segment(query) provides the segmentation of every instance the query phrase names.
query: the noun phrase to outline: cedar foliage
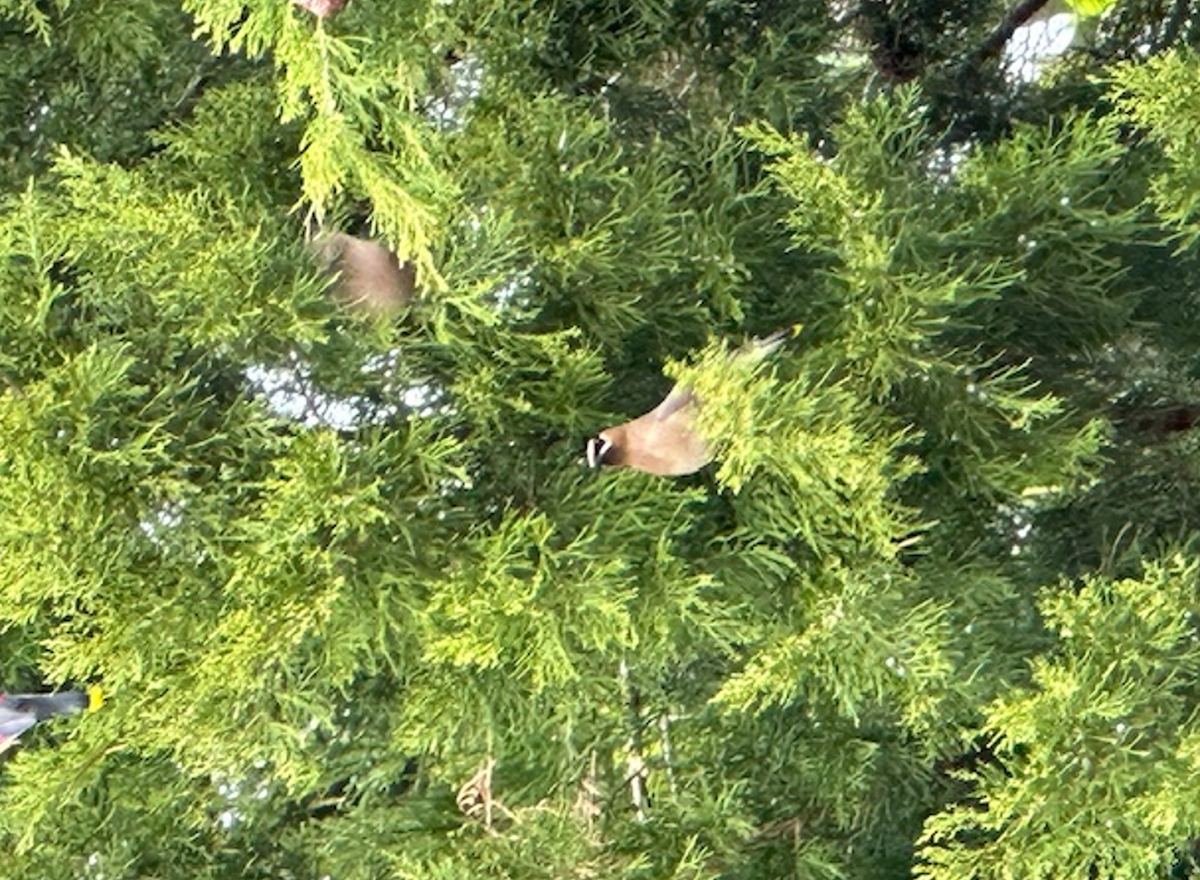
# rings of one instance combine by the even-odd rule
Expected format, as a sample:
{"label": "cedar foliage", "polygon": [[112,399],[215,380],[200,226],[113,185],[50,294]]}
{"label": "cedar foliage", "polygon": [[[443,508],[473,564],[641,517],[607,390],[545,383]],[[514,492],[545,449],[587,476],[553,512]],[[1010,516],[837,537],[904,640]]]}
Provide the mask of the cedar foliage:
{"label": "cedar foliage", "polygon": [[[101,712],[39,726],[0,767],[0,876],[18,878],[770,878],[1180,877],[1191,874],[1197,838],[1197,582],[1200,235],[1200,7],[1124,2],[1079,28],[1075,45],[1031,83],[1005,75],[1000,56],[1029,3],[864,2],[354,1],[320,20],[291,1],[9,0],[0,4],[0,199],[0,652],[8,690],[99,683],[110,696]],[[589,434],[651,408],[677,378],[697,388],[718,462],[684,480],[583,470],[578,459]],[[380,238],[416,266],[422,297],[390,324],[339,311],[304,240],[308,219]],[[732,340],[793,325],[798,335],[767,362],[730,361]]]}

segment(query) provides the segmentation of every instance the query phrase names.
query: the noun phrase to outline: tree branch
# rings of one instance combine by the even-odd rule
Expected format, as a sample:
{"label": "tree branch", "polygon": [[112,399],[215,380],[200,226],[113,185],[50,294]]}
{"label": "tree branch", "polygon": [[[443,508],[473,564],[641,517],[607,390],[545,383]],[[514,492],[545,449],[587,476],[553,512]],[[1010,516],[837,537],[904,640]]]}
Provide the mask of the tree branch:
{"label": "tree branch", "polygon": [[631,798],[639,822],[646,822],[646,808],[647,800],[644,787],[646,772],[646,766],[642,753],[640,731],[640,695],[631,682],[628,664],[621,658],[618,669],[619,679],[625,692],[627,708],[630,718],[630,735],[627,744],[629,755],[627,761],[626,783],[630,786]]}
{"label": "tree branch", "polygon": [[1162,51],[1170,47],[1178,37],[1190,5],[1189,0],[1176,0],[1160,32],[1154,40],[1155,51]]}
{"label": "tree branch", "polygon": [[1050,0],[1023,0],[1013,8],[1001,23],[973,53],[972,60],[977,63],[982,62],[999,55],[1016,30],[1045,6]]}

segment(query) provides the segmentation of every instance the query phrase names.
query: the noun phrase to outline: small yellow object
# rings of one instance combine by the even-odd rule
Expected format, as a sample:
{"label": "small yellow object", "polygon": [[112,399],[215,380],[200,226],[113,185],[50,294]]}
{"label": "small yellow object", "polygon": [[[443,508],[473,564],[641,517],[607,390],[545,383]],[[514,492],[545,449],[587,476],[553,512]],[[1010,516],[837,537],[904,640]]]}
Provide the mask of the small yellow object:
{"label": "small yellow object", "polygon": [[93,685],[87,688],[88,700],[88,712],[95,711],[103,705],[104,701],[104,695],[102,690],[99,686]]}

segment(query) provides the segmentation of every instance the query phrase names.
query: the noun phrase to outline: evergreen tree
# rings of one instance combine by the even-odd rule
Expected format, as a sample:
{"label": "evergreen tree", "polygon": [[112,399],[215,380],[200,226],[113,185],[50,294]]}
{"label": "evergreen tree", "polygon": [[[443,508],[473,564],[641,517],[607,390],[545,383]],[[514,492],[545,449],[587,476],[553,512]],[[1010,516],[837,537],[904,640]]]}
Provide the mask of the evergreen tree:
{"label": "evergreen tree", "polygon": [[[6,692],[101,687],[101,710],[32,728],[0,766],[2,878],[570,878],[1186,877],[1195,869],[1200,671],[1198,656],[1200,305],[1200,4],[1126,1],[1077,24],[1073,47],[1024,80],[1005,61],[1042,2],[592,2],[187,0],[183,3],[9,0],[0,4],[0,199],[0,652]],[[714,465],[679,480],[582,465],[586,438],[653,408],[676,381],[694,390]],[[347,309],[311,239],[319,228],[386,243],[418,296],[393,317]],[[729,358],[742,339],[792,327],[796,335],[766,361]]]}

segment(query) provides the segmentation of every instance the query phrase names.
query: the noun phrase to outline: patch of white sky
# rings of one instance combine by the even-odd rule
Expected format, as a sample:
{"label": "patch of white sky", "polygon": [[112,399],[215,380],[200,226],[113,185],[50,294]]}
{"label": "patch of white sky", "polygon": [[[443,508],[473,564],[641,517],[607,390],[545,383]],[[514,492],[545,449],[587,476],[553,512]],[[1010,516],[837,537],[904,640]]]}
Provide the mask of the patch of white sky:
{"label": "patch of white sky", "polygon": [[[336,430],[351,430],[394,418],[399,412],[399,405],[381,404],[357,395],[337,397],[319,388],[301,357],[294,353],[289,362],[279,366],[252,365],[245,372],[253,390],[262,397],[275,415],[308,427],[324,427]],[[404,388],[398,395],[402,405],[417,416],[429,417],[446,411],[445,401],[432,385],[419,383]],[[394,372],[399,355],[398,350],[392,350],[363,363],[362,374],[383,374]]]}
{"label": "patch of white sky", "polygon": [[163,533],[179,526],[182,521],[184,509],[183,503],[178,501],[170,501],[159,506],[147,519],[143,519],[139,524],[143,532],[152,543],[161,547],[164,542]]}
{"label": "patch of white sky", "polygon": [[1025,544],[1031,535],[1033,527],[1029,517],[1030,511],[1017,508],[1008,508],[1002,511],[1002,515],[1007,515],[1008,524],[1013,539],[1010,548],[1011,555],[1016,556],[1022,554]]}
{"label": "patch of white sky", "polygon": [[254,787],[252,791],[245,791],[246,783],[242,781],[218,781],[216,786],[218,795],[225,800],[227,806],[217,814],[216,821],[225,830],[230,830],[236,826],[244,819],[244,815],[237,807],[237,803],[248,796],[256,800],[265,800],[270,794],[269,785],[265,782],[261,782]]}
{"label": "patch of white sky", "polygon": [[525,294],[533,288],[532,275],[526,271],[514,275],[491,290],[490,299],[498,309],[521,309],[529,305]]}
{"label": "patch of white sky", "polygon": [[1005,48],[1003,57],[1006,71],[1010,79],[1022,83],[1034,82],[1040,77],[1045,66],[1059,57],[1070,47],[1075,35],[1075,17],[1069,13],[1058,13],[1043,19],[1034,20],[1016,29]]}
{"label": "patch of white sky", "polygon": [[[1068,13],[1061,13],[1032,21],[1016,29],[1004,49],[1003,61],[1007,77],[1016,84],[1032,84],[1039,79],[1045,67],[1067,51],[1075,36],[1075,17]],[[971,144],[954,144],[934,155],[929,169],[941,183],[948,184],[953,180],[958,170],[971,151]]]}
{"label": "patch of white sky", "polygon": [[457,130],[463,128],[469,108],[482,92],[483,86],[484,69],[482,61],[475,56],[469,54],[455,62],[451,69],[451,89],[448,94],[436,96],[426,105],[426,114],[435,124],[446,130]]}
{"label": "patch of white sky", "polygon": [[316,387],[306,370],[297,363],[285,367],[253,365],[247,371],[247,378],[255,389],[262,394],[271,410],[280,417],[300,423],[308,427],[325,426],[340,430],[353,428],[360,423],[361,411],[353,398],[338,399],[325,394]]}
{"label": "patch of white sky", "polygon": [[394,406],[377,406],[358,396],[336,397],[321,390],[299,357],[295,354],[287,365],[279,366],[253,365],[247,369],[247,378],[253,387],[266,401],[271,410],[278,416],[311,427],[328,427],[337,430],[349,430],[362,425],[366,421],[385,419],[397,413]]}

